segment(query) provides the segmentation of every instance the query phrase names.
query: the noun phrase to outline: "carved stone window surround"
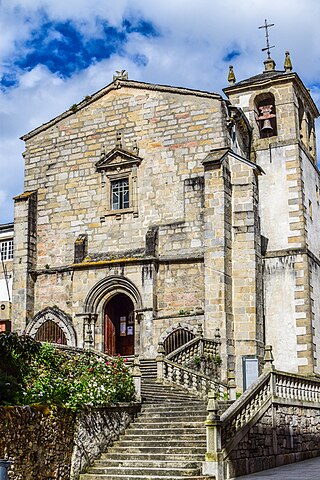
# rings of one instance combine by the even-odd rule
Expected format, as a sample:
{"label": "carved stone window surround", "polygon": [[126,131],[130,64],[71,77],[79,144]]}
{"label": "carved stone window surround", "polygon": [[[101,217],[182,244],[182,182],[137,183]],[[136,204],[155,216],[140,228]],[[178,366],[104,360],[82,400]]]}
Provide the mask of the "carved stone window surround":
{"label": "carved stone window surround", "polygon": [[[125,214],[132,213],[134,217],[138,215],[137,178],[137,171],[142,159],[135,154],[122,149],[123,148],[116,148],[102,157],[100,161],[96,164],[97,171],[101,171],[101,180],[102,184],[105,188],[106,210],[103,216],[114,216],[119,219]],[[113,181],[128,179],[129,191],[129,208],[112,209],[111,186]]]}

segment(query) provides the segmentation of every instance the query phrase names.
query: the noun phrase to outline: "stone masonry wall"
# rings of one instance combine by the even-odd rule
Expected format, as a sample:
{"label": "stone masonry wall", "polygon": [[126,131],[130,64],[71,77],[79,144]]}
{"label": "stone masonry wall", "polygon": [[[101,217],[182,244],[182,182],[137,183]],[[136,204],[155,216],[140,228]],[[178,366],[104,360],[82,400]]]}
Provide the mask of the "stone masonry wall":
{"label": "stone masonry wall", "polygon": [[319,437],[320,419],[320,413],[318,409],[299,405],[294,406],[277,404],[270,407],[259,421],[253,426],[236,447],[229,456],[226,463],[227,478],[232,478],[237,476],[244,475],[286,464],[307,459],[320,455]]}
{"label": "stone masonry wall", "polygon": [[[27,309],[26,300],[22,295],[28,275],[25,264],[17,264],[19,271],[14,288],[14,328],[23,331],[26,321],[49,306],[56,306],[72,318],[78,345],[83,346],[83,312],[85,300],[91,288],[102,279],[112,275],[124,276],[135,285],[141,296],[141,305],[133,307],[146,312],[136,329],[136,346],[140,345],[140,352],[147,357],[155,356],[157,342],[151,320],[158,316],[178,316],[180,311],[202,312],[204,301],[204,284],[202,268],[204,243],[203,213],[204,207],[204,174],[202,162],[211,149],[225,146],[228,142],[228,133],[225,128],[224,103],[220,96],[212,93],[187,91],[168,87],[153,87],[133,81],[107,86],[104,92],[88,100],[84,107],[68,112],[47,128],[40,128],[37,134],[25,137],[26,153],[25,191],[37,191],[37,261],[31,276],[35,279],[33,312]],[[137,152],[142,161],[134,167],[133,209],[115,214],[110,209],[110,178],[96,169],[96,163],[117,145],[120,134],[122,150]],[[109,298],[103,297],[98,307],[95,328],[95,348],[103,349],[104,308]],[[87,258],[74,269],[74,244],[79,235],[87,235]],[[157,233],[153,255],[159,261],[158,267],[146,263],[148,235],[153,228]],[[18,262],[27,255],[22,228],[17,243],[20,247]],[[169,319],[156,326],[166,328],[171,324]],[[17,226],[22,225],[24,215],[17,215]],[[22,210],[17,201],[17,214]],[[151,273],[145,277],[146,270]]]}
{"label": "stone masonry wall", "polygon": [[52,479],[69,480],[73,445],[75,415],[62,409],[53,410],[46,407],[0,407],[0,457],[13,461],[9,474],[9,480],[47,480]]}
{"label": "stone masonry wall", "polygon": [[78,414],[61,408],[51,408],[44,406],[28,407],[0,407],[0,458],[8,459],[13,462],[9,472],[9,480],[76,480],[89,464],[119,436],[134,417],[140,406],[113,407],[94,409],[88,409]]}
{"label": "stone masonry wall", "polygon": [[[149,225],[184,219],[185,180],[203,173],[201,161],[213,146],[221,146],[226,142],[223,130],[220,99],[199,97],[131,88],[120,88],[109,93],[27,141],[25,190],[38,190],[38,268],[71,264],[73,260],[74,240],[79,233],[88,234],[88,254],[123,251],[128,249],[128,240],[132,249],[144,247],[145,235]],[[100,158],[103,151],[108,152],[115,147],[117,130],[122,132],[122,148],[132,151],[136,141],[142,161],[137,170],[137,204],[138,216],[133,219],[131,213],[104,216],[108,210],[107,188],[100,172],[96,171],[95,164]]]}

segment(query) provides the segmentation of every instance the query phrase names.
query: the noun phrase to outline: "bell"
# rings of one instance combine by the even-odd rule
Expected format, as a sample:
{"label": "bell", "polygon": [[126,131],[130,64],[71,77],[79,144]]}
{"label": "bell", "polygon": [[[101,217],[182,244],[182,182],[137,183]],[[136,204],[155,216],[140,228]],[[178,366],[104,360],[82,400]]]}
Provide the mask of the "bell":
{"label": "bell", "polygon": [[269,119],[265,119],[263,123],[263,125],[261,129],[261,131],[265,132],[266,133],[271,133],[273,131],[273,127],[272,129],[271,123]]}

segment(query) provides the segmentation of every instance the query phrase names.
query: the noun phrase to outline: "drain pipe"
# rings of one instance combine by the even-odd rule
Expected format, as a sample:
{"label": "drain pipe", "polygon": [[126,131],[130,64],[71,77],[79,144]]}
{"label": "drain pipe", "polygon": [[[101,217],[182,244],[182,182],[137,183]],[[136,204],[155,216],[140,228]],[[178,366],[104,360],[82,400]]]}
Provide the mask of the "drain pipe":
{"label": "drain pipe", "polygon": [[0,459],[0,480],[8,480],[8,469],[12,462],[2,459]]}

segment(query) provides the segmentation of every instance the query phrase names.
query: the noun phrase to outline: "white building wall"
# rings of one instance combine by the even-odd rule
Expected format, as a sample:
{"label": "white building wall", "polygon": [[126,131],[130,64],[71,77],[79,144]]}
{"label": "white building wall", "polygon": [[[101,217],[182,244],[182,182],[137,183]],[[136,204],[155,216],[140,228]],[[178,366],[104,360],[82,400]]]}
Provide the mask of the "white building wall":
{"label": "white building wall", "polygon": [[283,257],[266,259],[265,270],[265,288],[264,292],[265,298],[265,313],[266,323],[265,327],[266,343],[272,345],[275,359],[275,368],[281,370],[298,373],[297,347],[297,343],[296,339],[297,331],[295,319],[295,302],[294,298],[295,282],[295,273],[293,267],[294,261],[294,257]]}
{"label": "white building wall", "polygon": [[302,151],[302,176],[304,184],[304,198],[305,212],[306,212],[308,247],[315,256],[319,258],[320,250],[320,180],[318,171],[314,164],[313,165],[306,155]]}
{"label": "white building wall", "polygon": [[268,248],[269,252],[288,248],[288,237],[290,236],[289,221],[289,212],[288,197],[290,198],[287,184],[286,151],[291,148],[287,146],[285,150],[283,147],[272,148],[270,152],[269,150],[262,150],[257,153],[257,162],[263,169],[265,173],[259,177],[259,211],[261,222],[261,233],[269,239]]}
{"label": "white building wall", "polygon": [[320,293],[320,266],[313,261],[311,271],[311,284],[313,288],[312,297],[313,324],[313,332],[314,330],[313,338],[313,342],[315,345],[315,353],[314,353],[316,361],[315,369],[315,373],[320,374]]}

